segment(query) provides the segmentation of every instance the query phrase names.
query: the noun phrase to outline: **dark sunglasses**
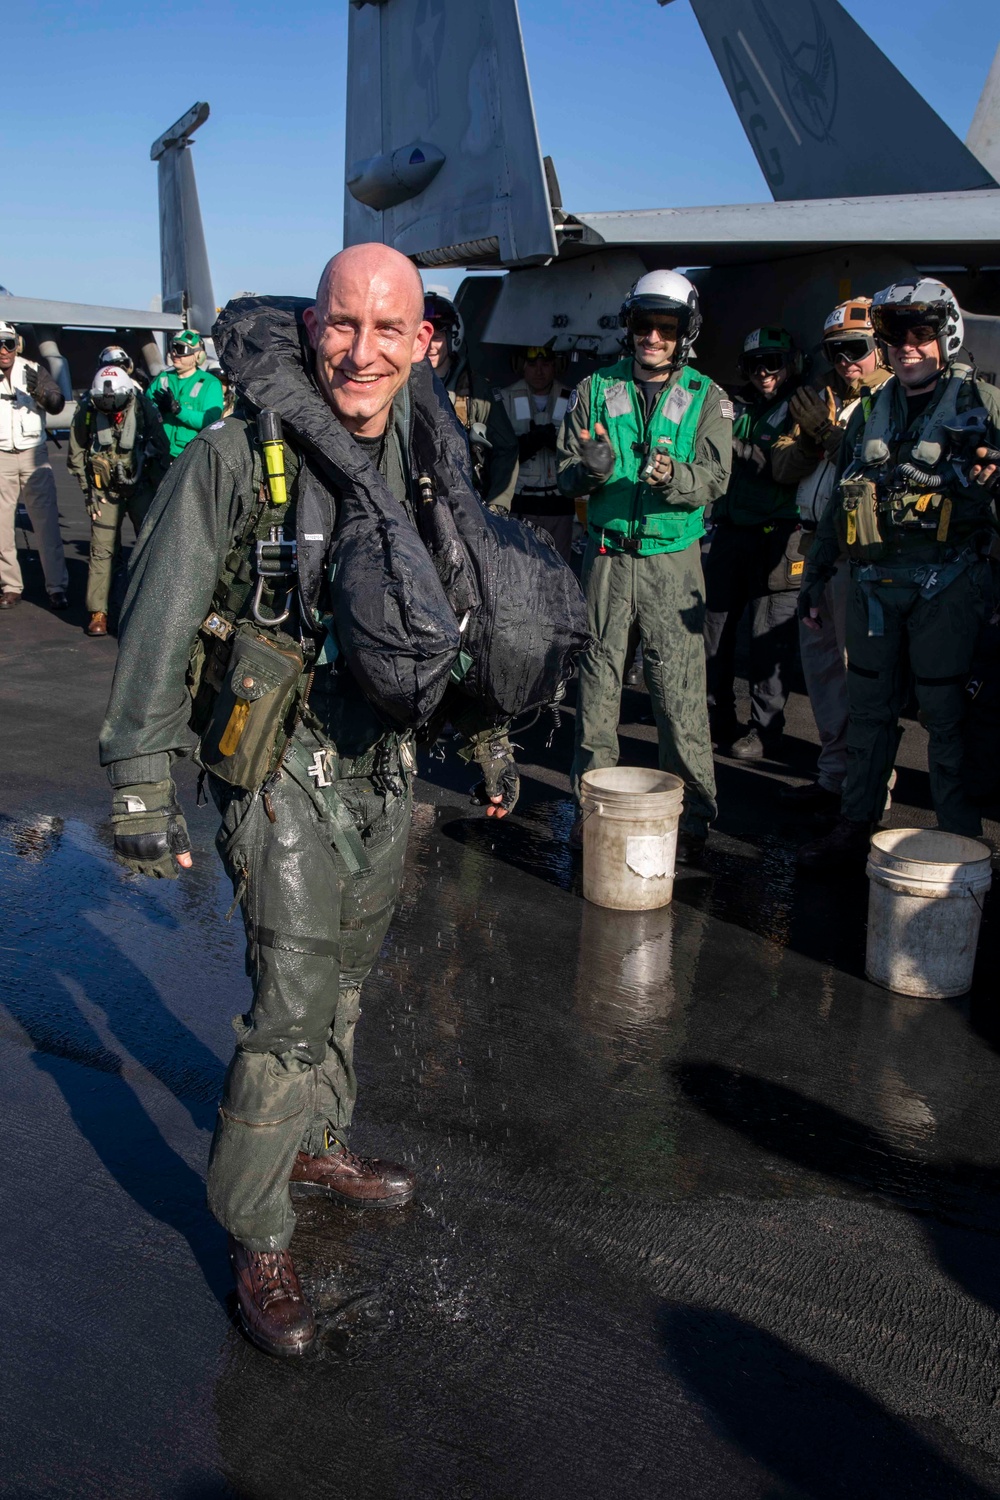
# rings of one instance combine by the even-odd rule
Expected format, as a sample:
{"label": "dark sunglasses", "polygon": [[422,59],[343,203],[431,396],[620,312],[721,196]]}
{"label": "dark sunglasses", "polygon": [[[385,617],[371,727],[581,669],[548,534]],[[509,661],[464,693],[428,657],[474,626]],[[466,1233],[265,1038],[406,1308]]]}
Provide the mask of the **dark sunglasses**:
{"label": "dark sunglasses", "polygon": [[832,361],[842,360],[848,363],[859,362],[872,353],[875,348],[875,340],[873,336],[860,337],[834,340],[827,340],[825,346]]}
{"label": "dark sunglasses", "polygon": [[679,331],[679,325],[674,319],[669,326],[653,320],[638,317],[631,320],[629,327],[632,334],[637,337],[645,337],[653,332],[657,332],[665,339],[673,339],[678,337]]}
{"label": "dark sunglasses", "polygon": [[945,322],[945,317],[936,317],[928,306],[909,309],[902,307],[894,308],[884,307],[872,308],[872,319],[876,334],[892,347],[902,347],[905,343],[911,333],[918,344],[930,344],[936,342]]}
{"label": "dark sunglasses", "polygon": [[0,348],[6,351],[16,351],[17,345],[17,339],[6,337],[0,340]]}

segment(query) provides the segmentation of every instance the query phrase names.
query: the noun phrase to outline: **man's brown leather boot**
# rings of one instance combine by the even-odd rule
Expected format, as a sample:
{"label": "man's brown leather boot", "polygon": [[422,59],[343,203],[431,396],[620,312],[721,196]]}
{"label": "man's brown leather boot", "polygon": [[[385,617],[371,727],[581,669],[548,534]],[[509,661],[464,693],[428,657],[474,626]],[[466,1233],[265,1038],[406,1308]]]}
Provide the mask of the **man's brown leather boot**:
{"label": "man's brown leather boot", "polygon": [[106,612],[93,612],[90,616],[89,622],[86,628],[86,634],[93,637],[100,637],[108,635],[108,618]]}
{"label": "man's brown leather boot", "polygon": [[290,1180],[306,1193],[322,1193],[357,1206],[401,1206],[412,1198],[415,1186],[413,1175],[404,1166],[376,1159],[365,1160],[342,1147],[336,1151],[315,1156],[300,1151],[295,1160]]}
{"label": "man's brown leather boot", "polygon": [[302,1291],[288,1250],[261,1252],[250,1251],[230,1234],[228,1243],[230,1258],[236,1284],[239,1312],[244,1329],[252,1342],[269,1354],[280,1356],[302,1355],[309,1347],[316,1337],[316,1325],[312,1311]]}

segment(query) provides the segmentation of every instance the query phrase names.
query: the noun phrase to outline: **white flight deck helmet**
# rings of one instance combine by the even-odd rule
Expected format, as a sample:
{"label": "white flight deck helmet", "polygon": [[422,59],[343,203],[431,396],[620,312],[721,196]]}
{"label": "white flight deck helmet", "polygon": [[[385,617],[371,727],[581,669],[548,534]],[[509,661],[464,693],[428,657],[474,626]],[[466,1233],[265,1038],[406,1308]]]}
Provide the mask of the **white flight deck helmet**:
{"label": "white flight deck helmet", "polygon": [[942,282],[930,276],[915,276],[899,281],[876,293],[872,305],[872,322],[876,335],[886,343],[897,345],[904,339],[908,329],[921,326],[929,326],[934,329],[943,368],[949,366],[957,357],[964,341],[964,322],[954,293]]}
{"label": "white flight deck helmet", "polygon": [[23,346],[23,341],[14,326],[5,321],[0,321],[0,338],[5,339],[14,339],[15,343],[15,354],[21,354]]}
{"label": "white flight deck helmet", "polygon": [[93,380],[90,393],[93,408],[108,413],[120,412],[124,410],[135,391],[135,387],[131,379],[120,366],[112,364],[100,367]]}
{"label": "white flight deck helmet", "polygon": [[649,272],[639,278],[623,302],[619,314],[619,321],[627,336],[627,341],[631,346],[630,325],[633,316],[637,311],[671,313],[677,316],[679,333],[675,364],[683,365],[689,358],[702,324],[702,318],[697,290],[685,276],[674,270],[664,269]]}
{"label": "white flight deck helmet", "polygon": [[133,361],[125,349],[120,346],[107,346],[100,352],[99,361],[99,366],[114,365],[125,370],[127,374],[132,375],[134,368]]}

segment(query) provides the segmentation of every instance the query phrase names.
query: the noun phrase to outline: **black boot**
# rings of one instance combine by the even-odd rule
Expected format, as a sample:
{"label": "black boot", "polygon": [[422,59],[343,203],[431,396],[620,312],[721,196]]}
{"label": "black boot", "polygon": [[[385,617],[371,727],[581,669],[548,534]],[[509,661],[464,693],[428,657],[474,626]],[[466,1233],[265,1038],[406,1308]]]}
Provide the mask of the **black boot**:
{"label": "black boot", "polygon": [[853,820],[841,815],[829,833],[801,847],[797,856],[797,864],[803,871],[821,874],[828,872],[863,869],[869,851],[872,829],[871,822]]}
{"label": "black boot", "polygon": [[833,792],[823,787],[817,781],[798,787],[783,787],[780,793],[780,800],[796,811],[819,814],[834,815],[839,812],[841,798],[839,792]]}

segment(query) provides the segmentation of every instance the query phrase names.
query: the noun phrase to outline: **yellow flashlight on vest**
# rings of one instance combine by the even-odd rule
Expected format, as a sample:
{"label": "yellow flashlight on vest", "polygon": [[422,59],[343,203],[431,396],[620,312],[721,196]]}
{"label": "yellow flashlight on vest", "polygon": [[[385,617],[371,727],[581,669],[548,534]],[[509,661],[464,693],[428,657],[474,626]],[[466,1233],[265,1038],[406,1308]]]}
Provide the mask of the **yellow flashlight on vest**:
{"label": "yellow flashlight on vest", "polygon": [[258,434],[262,446],[271,500],[273,505],[285,505],[288,499],[286,486],[284,462],[284,450],[281,418],[276,410],[266,409],[259,412],[258,423]]}

